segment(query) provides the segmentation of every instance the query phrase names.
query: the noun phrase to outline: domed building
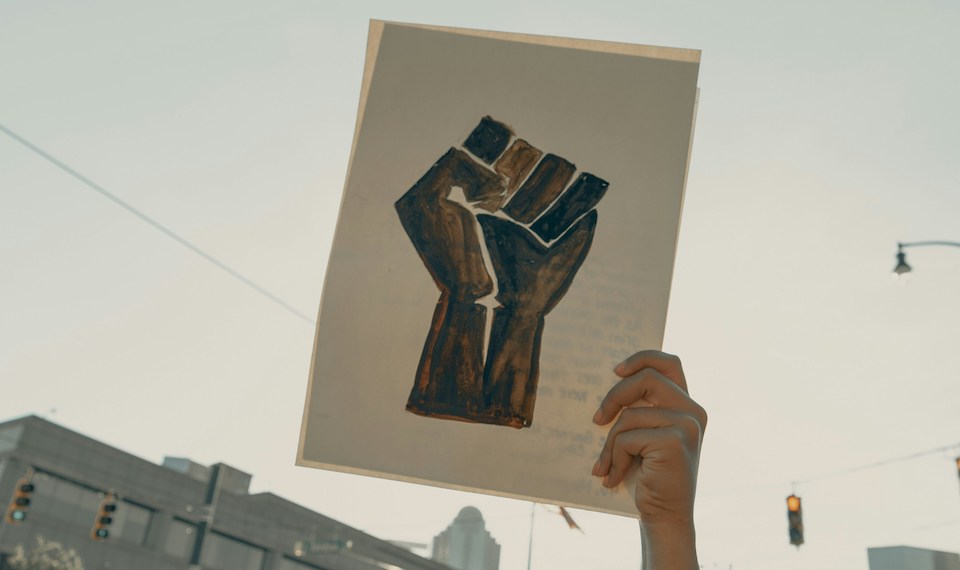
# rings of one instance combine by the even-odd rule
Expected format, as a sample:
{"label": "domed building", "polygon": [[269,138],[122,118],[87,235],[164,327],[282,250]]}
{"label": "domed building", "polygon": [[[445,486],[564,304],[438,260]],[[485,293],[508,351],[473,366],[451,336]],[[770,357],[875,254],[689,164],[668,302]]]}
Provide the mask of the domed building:
{"label": "domed building", "polygon": [[451,524],[433,539],[433,560],[459,570],[499,570],[500,546],[485,528],[485,524],[481,513],[476,507],[468,506],[462,509]]}

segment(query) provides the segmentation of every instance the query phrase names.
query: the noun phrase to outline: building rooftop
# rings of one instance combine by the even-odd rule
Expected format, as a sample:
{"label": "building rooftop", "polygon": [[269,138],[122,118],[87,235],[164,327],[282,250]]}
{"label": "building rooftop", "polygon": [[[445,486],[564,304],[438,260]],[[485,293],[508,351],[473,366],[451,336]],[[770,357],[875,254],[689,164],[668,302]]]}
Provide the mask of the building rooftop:
{"label": "building rooftop", "polygon": [[[0,498],[9,497],[16,481],[30,470],[35,474],[36,500],[24,524],[7,528],[0,536],[0,552],[10,552],[16,544],[32,544],[34,535],[41,534],[77,548],[90,567],[136,568],[140,570],[180,570],[192,554],[194,541],[209,513],[206,503],[215,466],[221,475],[211,533],[217,539],[204,548],[238,560],[244,556],[261,561],[249,567],[259,570],[295,570],[315,568],[334,570],[367,570],[389,568],[448,570],[447,566],[425,558],[269,492],[249,494],[251,475],[225,464],[205,466],[182,457],[166,457],[161,466],[38,417],[27,416],[0,423]],[[116,527],[120,526],[121,513],[144,520],[142,527],[130,524],[116,530],[117,538],[98,543],[91,540],[88,533],[101,497],[110,491],[120,497]],[[203,567],[246,570],[236,562],[214,562]]]}

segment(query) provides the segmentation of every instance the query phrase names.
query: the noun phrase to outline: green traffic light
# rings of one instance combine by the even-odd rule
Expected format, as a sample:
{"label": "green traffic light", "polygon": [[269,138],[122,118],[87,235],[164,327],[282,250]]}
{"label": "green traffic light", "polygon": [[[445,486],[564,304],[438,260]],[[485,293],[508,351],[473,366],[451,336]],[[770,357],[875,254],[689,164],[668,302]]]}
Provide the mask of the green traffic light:
{"label": "green traffic light", "polygon": [[15,510],[11,512],[10,518],[16,522],[23,522],[26,518],[26,512],[19,510]]}
{"label": "green traffic light", "polygon": [[106,538],[109,536],[109,532],[107,529],[101,528],[96,530],[96,536],[99,538]]}

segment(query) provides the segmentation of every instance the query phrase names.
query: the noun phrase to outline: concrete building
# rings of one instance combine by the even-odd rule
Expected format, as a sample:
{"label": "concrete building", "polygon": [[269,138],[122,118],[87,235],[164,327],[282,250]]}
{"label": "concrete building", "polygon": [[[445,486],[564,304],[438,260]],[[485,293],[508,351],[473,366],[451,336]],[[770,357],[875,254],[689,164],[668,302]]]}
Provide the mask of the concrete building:
{"label": "concrete building", "polygon": [[[167,458],[162,467],[36,417],[31,416],[0,423],[0,508],[6,509],[19,479],[32,472],[33,492],[22,523],[0,522],[0,554],[12,552],[18,543],[30,547],[38,534],[76,550],[83,559],[86,570],[183,570],[189,567],[199,535],[204,535],[201,562],[203,570],[450,570],[446,566],[419,556],[270,493],[249,494],[250,475],[221,463],[209,468],[181,458]],[[90,536],[104,493],[116,493],[117,503],[107,540],[95,541]],[[202,532],[207,515],[206,499],[217,496],[214,519],[207,532]]]}
{"label": "concrete building", "polygon": [[960,554],[905,546],[869,548],[868,553],[869,566],[870,570],[960,570]]}
{"label": "concrete building", "polygon": [[479,509],[469,506],[461,510],[451,525],[433,539],[433,559],[459,570],[499,570],[500,547],[485,528],[485,523]]}

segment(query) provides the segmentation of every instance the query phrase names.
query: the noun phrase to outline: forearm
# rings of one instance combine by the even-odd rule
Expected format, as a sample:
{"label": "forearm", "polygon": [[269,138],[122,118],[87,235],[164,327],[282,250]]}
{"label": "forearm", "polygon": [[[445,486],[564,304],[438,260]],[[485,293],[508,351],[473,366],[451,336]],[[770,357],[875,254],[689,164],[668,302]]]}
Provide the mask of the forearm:
{"label": "forearm", "polygon": [[642,570],[699,570],[699,565],[696,550],[696,544],[694,526],[692,521],[683,523],[663,522],[652,524],[640,520],[640,526],[642,545]]}

